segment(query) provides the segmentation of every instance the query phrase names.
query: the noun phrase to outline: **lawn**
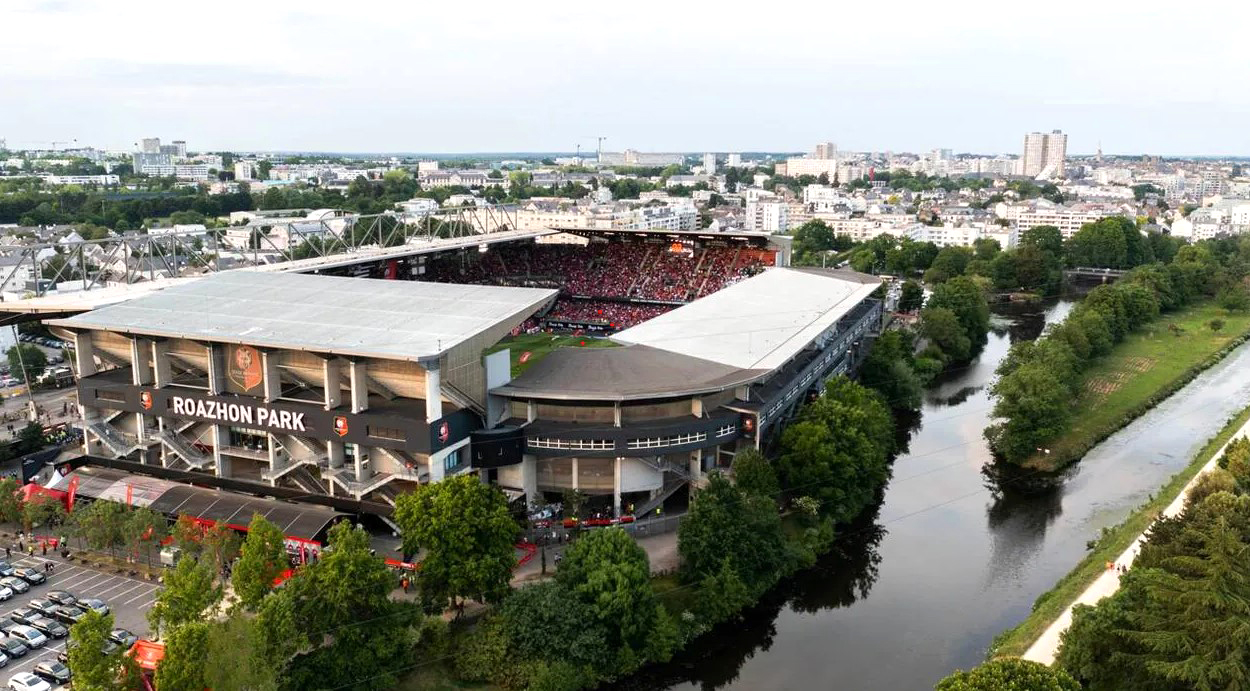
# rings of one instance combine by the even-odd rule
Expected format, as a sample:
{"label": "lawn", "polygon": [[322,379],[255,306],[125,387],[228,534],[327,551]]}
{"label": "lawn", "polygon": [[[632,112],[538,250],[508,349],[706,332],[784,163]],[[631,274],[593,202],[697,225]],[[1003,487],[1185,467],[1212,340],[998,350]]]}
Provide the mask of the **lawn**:
{"label": "lawn", "polygon": [[[1173,388],[1190,373],[1191,368],[1203,362],[1250,330],[1250,314],[1229,312],[1207,301],[1161,317],[1128,337],[1086,371],[1069,431],[1050,445],[1050,455],[1033,459],[1025,466],[1050,470],[1077,460],[1092,446],[1119,429],[1142,412],[1141,406],[1155,396]],[[1224,326],[1216,333],[1208,324],[1214,319],[1224,320]]]}
{"label": "lawn", "polygon": [[[511,367],[512,377],[517,377],[529,367],[557,348],[562,347],[616,347],[617,344],[605,338],[588,336],[555,335],[541,332],[532,334],[524,334],[507,338],[486,352],[492,353],[506,348],[510,349]],[[521,357],[525,357],[525,362],[521,362]]]}
{"label": "lawn", "polygon": [[1000,634],[991,646],[988,657],[1021,656],[1063,612],[1073,602],[1103,573],[1107,562],[1115,561],[1175,498],[1194,476],[1250,417],[1250,408],[1246,408],[1228,422],[1194,457],[1189,465],[1172,477],[1169,482],[1119,525],[1105,529],[1088,555],[1050,590],[1040,596],[1034,603],[1031,614],[1017,626]]}

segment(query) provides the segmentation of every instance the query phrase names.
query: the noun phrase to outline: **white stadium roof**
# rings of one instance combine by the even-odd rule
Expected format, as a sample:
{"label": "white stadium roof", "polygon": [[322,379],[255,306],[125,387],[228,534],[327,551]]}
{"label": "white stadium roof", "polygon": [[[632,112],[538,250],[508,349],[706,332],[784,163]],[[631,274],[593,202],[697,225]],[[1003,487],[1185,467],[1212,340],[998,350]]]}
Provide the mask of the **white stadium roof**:
{"label": "white stadium roof", "polygon": [[172,337],[355,356],[372,356],[413,361],[434,357],[505,321],[519,323],[558,292],[554,290],[404,281],[371,280],[304,274],[227,271],[69,318],[47,322],[61,327],[105,330],[144,336]]}
{"label": "white stadium roof", "polygon": [[638,344],[744,369],[772,370],[781,367],[810,343],[818,335],[859,304],[880,286],[880,279],[848,271],[774,268],[616,334],[611,340],[626,344]]}

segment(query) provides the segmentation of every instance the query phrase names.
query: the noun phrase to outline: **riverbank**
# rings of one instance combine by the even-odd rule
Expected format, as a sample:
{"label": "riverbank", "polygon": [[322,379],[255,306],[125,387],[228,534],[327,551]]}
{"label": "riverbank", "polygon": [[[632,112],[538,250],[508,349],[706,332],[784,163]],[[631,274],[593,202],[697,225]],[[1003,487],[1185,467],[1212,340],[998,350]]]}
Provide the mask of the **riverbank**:
{"label": "riverbank", "polygon": [[[1043,471],[1055,471],[1079,460],[1093,447],[1151,409],[1181,388],[1199,374],[1219,362],[1236,347],[1250,338],[1250,313],[1231,314],[1209,301],[1165,315],[1129,336],[1083,373],[1080,397],[1076,402],[1072,425],[1068,431],[1049,445],[1049,453],[1036,455],[1022,464],[1027,468]],[[1219,331],[1212,330],[1209,323],[1218,319],[1224,323]]]}
{"label": "riverbank", "polygon": [[1015,627],[1000,634],[991,645],[987,658],[1023,656],[1036,641],[1107,571],[1106,564],[1116,562],[1149,527],[1237,432],[1250,421],[1250,406],[1235,416],[1195,454],[1190,464],[1171,478],[1159,491],[1121,523],[1104,531],[1091,551],[1050,590],[1038,597],[1029,616]]}

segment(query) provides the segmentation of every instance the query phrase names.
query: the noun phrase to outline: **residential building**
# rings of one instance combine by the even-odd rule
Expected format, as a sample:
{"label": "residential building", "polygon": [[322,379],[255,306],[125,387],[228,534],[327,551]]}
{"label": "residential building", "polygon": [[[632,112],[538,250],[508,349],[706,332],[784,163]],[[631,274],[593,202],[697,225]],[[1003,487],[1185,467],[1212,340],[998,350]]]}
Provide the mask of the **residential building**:
{"label": "residential building", "polygon": [[749,200],[746,205],[745,224],[746,230],[782,233],[789,229],[788,213],[789,209],[787,202],[777,198]]}
{"label": "residential building", "polygon": [[814,159],[825,160],[837,158],[837,148],[835,144],[831,142],[822,142],[817,144],[811,157]]}
{"label": "residential building", "polygon": [[727,156],[727,167],[741,167],[742,163],[741,158],[741,154],[737,153],[729,153]]}
{"label": "residential building", "polygon": [[140,147],[141,145],[140,152],[148,154],[157,154],[161,153],[161,146],[159,138],[145,138],[141,140]]}
{"label": "residential building", "polygon": [[1023,154],[1021,160],[1021,174],[1030,177],[1042,177],[1046,178],[1061,177],[1065,176],[1065,164],[1067,136],[1059,130],[1055,130],[1051,133],[1032,132],[1025,135]]}
{"label": "residential building", "polygon": [[258,177],[259,171],[255,161],[247,160],[235,161],[234,168],[235,179],[240,181],[253,180]]}
{"label": "residential building", "polygon": [[46,185],[115,185],[120,184],[120,178],[116,175],[45,175],[40,177]]}
{"label": "residential building", "polygon": [[504,186],[508,182],[503,178],[491,178],[486,172],[470,170],[435,170],[420,174],[418,180],[423,188],[462,186],[470,189],[474,189],[489,186]]}
{"label": "residential building", "polygon": [[714,175],[717,169],[716,154],[712,153],[705,153],[703,156],[703,163],[704,173],[707,175]]}

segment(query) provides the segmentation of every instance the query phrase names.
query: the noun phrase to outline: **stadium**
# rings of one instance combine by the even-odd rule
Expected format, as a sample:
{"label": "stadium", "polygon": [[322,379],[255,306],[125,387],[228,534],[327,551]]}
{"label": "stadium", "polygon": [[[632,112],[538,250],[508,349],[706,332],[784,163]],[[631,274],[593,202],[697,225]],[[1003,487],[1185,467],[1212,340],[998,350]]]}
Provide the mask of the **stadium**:
{"label": "stadium", "polygon": [[129,299],[96,301],[87,309],[62,309],[44,323],[73,345],[86,456],[124,471],[281,497],[319,500],[340,509],[385,515],[400,492],[459,473],[477,473],[516,499],[538,504],[577,489],[614,517],[645,514],[683,496],[709,469],[729,467],[740,448],[765,446],[784,421],[829,378],[853,369],[883,320],[878,278],[848,271],[786,267],[786,249],[763,234],[574,229],[511,231],[390,248],[369,256],[345,255],[186,279]]}

